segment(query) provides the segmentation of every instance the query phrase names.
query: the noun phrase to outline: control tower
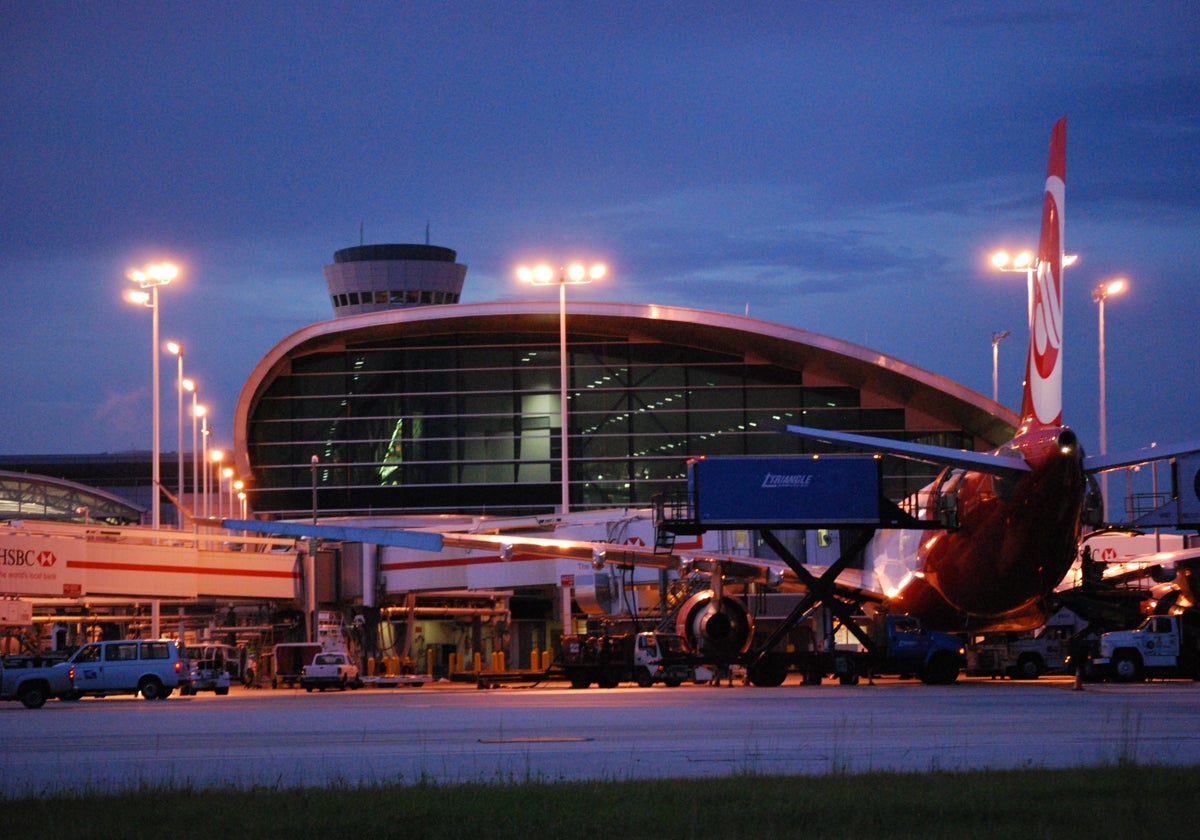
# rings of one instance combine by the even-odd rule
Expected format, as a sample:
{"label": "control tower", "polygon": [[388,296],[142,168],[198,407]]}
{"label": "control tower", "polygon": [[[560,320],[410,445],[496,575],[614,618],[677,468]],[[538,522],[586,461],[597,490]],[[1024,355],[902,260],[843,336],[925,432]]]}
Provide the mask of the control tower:
{"label": "control tower", "polygon": [[335,316],[341,317],[379,311],[427,305],[451,304],[459,301],[467,267],[456,262],[456,252],[452,249],[425,244],[374,244],[346,248],[334,252],[334,263],[323,269]]}

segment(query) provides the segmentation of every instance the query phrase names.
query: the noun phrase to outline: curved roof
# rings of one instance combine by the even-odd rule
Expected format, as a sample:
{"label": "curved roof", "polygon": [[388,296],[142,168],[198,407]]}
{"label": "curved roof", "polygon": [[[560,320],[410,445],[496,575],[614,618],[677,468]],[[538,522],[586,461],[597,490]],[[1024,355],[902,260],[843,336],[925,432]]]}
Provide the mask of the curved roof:
{"label": "curved roof", "polygon": [[34,474],[0,471],[0,518],[45,519],[83,521],[90,520],[122,524],[140,523],[144,511],[122,498],[97,489],[61,479]]}
{"label": "curved roof", "polygon": [[[647,304],[570,302],[567,312],[569,332],[629,337],[741,354],[748,359],[803,371],[806,381],[851,385],[881,400],[967,429],[990,445],[999,445],[1011,436],[1018,419],[1015,413],[987,397],[939,375],[865,347],[804,330],[742,316],[695,309]],[[252,371],[238,399],[234,428],[238,469],[248,472],[246,432],[252,406],[276,373],[287,368],[290,358],[312,352],[334,350],[361,341],[377,341],[400,332],[406,336],[484,334],[517,330],[557,332],[559,312],[557,301],[509,301],[422,307],[361,314],[313,324],[291,334],[270,350]]]}

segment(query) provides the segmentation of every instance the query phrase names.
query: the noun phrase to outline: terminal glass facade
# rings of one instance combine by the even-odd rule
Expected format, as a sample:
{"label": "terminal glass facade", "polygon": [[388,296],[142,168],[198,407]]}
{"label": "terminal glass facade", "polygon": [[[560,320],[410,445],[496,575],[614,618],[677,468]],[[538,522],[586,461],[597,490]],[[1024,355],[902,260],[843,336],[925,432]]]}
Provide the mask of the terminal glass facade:
{"label": "terminal glass facade", "polygon": [[[557,335],[543,333],[403,337],[299,355],[269,383],[252,408],[247,432],[256,513],[299,517],[311,512],[314,480],[321,514],[526,513],[554,511],[560,498],[560,371]],[[803,387],[801,372],[769,364],[749,364],[740,355],[627,337],[572,335],[569,347],[568,423],[571,509],[650,505],[654,494],[684,490],[687,460],[698,455],[800,454],[813,445],[779,431],[786,423],[906,438],[904,409],[863,409],[855,387]],[[898,497],[932,477],[921,467],[898,462],[886,466],[891,495]],[[938,442],[970,448],[969,436],[939,434]]]}

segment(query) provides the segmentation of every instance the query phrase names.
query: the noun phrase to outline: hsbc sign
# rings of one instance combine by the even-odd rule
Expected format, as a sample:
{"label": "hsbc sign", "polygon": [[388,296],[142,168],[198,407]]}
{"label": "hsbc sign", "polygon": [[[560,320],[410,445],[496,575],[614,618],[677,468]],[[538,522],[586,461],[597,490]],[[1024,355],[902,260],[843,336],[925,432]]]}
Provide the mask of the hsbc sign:
{"label": "hsbc sign", "polygon": [[28,595],[61,596],[68,594],[72,588],[81,590],[84,583],[84,574],[76,564],[82,559],[86,549],[81,541],[36,535],[0,529],[0,596],[9,595],[24,596]]}
{"label": "hsbc sign", "polygon": [[57,560],[53,551],[0,547],[0,566],[15,567],[25,566],[46,568],[54,566]]}

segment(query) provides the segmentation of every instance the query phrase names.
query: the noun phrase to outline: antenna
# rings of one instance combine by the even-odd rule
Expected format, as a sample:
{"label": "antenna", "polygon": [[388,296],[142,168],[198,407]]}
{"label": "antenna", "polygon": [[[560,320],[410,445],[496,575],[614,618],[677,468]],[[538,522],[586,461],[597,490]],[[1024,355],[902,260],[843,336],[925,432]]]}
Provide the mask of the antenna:
{"label": "antenna", "polygon": [[364,245],[364,223],[360,219],[360,246]]}
{"label": "antenna", "polygon": [[427,220],[425,232],[425,243],[427,246],[430,245],[430,224],[428,220]]}

